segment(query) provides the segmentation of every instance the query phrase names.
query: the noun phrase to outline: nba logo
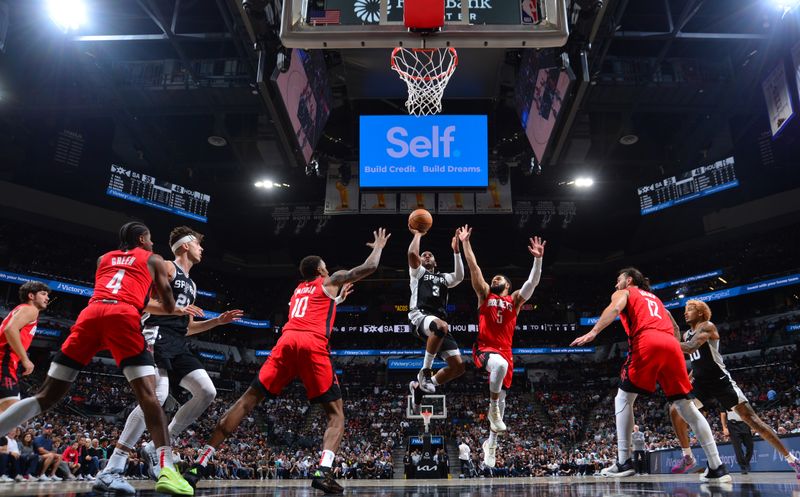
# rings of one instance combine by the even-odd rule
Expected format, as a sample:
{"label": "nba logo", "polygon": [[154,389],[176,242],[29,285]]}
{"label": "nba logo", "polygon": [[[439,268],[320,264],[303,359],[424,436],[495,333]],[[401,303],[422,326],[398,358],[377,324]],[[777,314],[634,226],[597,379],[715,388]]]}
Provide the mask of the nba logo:
{"label": "nba logo", "polygon": [[521,0],[520,8],[522,19],[522,25],[539,25],[544,19],[543,6],[539,0]]}

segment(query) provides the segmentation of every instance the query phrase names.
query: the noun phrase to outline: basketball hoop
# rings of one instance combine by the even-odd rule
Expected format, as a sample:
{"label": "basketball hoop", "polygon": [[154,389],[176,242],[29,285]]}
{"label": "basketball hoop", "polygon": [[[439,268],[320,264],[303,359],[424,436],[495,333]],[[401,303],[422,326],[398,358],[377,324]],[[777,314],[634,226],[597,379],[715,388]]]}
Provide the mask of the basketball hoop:
{"label": "basketball hoop", "polygon": [[429,427],[432,415],[432,411],[427,411],[427,410],[421,412],[421,416],[422,416],[425,429],[425,432],[428,433],[429,429]]}
{"label": "basketball hoop", "polygon": [[393,51],[391,57],[391,67],[408,86],[408,96],[405,105],[409,114],[420,116],[440,113],[442,109],[442,96],[445,89],[458,64],[458,57],[455,48],[451,47],[434,49],[397,47]]}

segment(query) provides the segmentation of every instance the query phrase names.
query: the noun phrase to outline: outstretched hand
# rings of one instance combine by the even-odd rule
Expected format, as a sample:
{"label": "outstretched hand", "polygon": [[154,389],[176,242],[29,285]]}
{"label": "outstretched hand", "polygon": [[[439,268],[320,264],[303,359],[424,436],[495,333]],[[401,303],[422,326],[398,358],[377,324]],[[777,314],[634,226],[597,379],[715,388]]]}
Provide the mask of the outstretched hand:
{"label": "outstretched hand", "polygon": [[459,239],[462,243],[470,241],[471,233],[473,229],[466,224],[457,230],[457,234]]}
{"label": "outstretched hand", "polygon": [[454,253],[459,253],[459,238],[460,228],[459,228],[455,230],[455,233],[451,241],[451,247]]}
{"label": "outstretched hand", "polygon": [[408,227],[410,232],[414,235],[424,236],[427,232],[424,232],[413,228],[409,225]]}
{"label": "outstretched hand", "polygon": [[374,238],[374,242],[367,243],[367,246],[373,249],[378,248],[383,248],[386,244],[391,235],[392,234],[387,233],[385,228],[379,228],[378,230],[373,232]]}
{"label": "outstretched hand", "polygon": [[351,282],[346,282],[341,288],[339,296],[341,297],[341,302],[344,302],[349,295],[354,292],[354,284]]}
{"label": "outstretched hand", "polygon": [[187,316],[185,315],[191,316],[194,318],[201,318],[205,316],[203,310],[197,306],[191,304],[184,307],[176,307],[175,313],[182,316]]}
{"label": "outstretched hand", "polygon": [[220,324],[227,324],[233,321],[237,321],[241,319],[244,314],[242,310],[236,309],[234,310],[229,310],[222,313],[217,318]]}
{"label": "outstretched hand", "polygon": [[594,331],[590,331],[590,332],[575,339],[569,346],[580,346],[584,345],[593,341],[597,335]]}
{"label": "outstretched hand", "polygon": [[544,251],[546,245],[546,241],[542,240],[540,237],[536,236],[529,239],[530,245],[529,243],[528,249],[531,254],[532,255],[537,258],[543,257]]}

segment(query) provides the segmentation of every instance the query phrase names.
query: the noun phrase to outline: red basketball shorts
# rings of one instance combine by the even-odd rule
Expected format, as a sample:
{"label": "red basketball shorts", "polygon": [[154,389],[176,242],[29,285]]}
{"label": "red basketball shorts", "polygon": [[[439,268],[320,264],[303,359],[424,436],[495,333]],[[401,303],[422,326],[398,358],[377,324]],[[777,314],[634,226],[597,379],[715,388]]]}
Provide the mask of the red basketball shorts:
{"label": "red basketball shorts", "polygon": [[692,390],[692,386],[688,376],[684,356],[675,337],[669,334],[645,330],[633,339],[628,358],[622,368],[620,389],[627,392],[652,394],[656,388],[656,384],[660,385],[669,400],[675,400],[687,397]]}
{"label": "red basketball shorts", "polygon": [[503,387],[507,390],[511,388],[513,376],[513,357],[509,351],[505,352],[502,352],[494,348],[480,348],[477,343],[473,347],[473,362],[476,368],[485,370],[486,364],[489,359],[490,354],[497,354],[504,358],[508,364],[508,368],[505,376],[503,380]]}
{"label": "red basketball shorts", "polygon": [[278,396],[290,382],[299,377],[306,390],[307,398],[312,402],[328,402],[341,399],[341,392],[329,352],[327,339],[310,333],[288,332],[281,336],[266,361],[262,366],[257,377],[252,386],[274,396]]}
{"label": "red basketball shorts", "polygon": [[124,303],[108,303],[96,302],[90,304],[80,313],[76,322],[71,329],[71,333],[61,347],[61,352],[53,361],[78,370],[88,364],[96,353],[102,350],[109,350],[119,367],[139,365],[154,365],[152,354],[148,349],[141,328],[141,314],[134,306]]}

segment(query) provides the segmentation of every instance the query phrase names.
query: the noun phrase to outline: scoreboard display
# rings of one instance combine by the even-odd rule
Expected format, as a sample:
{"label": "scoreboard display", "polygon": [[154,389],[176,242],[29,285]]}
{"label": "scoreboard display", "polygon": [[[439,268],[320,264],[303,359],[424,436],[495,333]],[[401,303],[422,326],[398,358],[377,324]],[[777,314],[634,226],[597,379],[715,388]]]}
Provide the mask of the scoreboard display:
{"label": "scoreboard display", "polygon": [[210,195],[195,191],[119,166],[112,164],[110,177],[106,193],[111,196],[159,209],[202,222],[207,222],[207,213],[210,200]]}
{"label": "scoreboard display", "polygon": [[679,175],[664,179],[653,184],[640,187],[637,190],[642,215],[648,214],[738,186],[739,184],[734,168],[734,158],[730,157],[711,164],[697,168]]}

